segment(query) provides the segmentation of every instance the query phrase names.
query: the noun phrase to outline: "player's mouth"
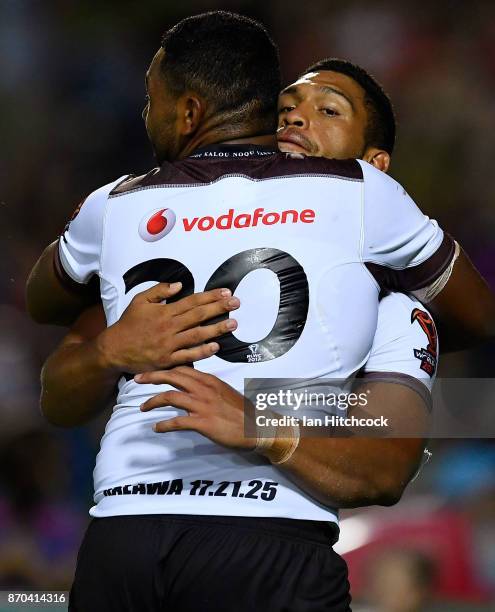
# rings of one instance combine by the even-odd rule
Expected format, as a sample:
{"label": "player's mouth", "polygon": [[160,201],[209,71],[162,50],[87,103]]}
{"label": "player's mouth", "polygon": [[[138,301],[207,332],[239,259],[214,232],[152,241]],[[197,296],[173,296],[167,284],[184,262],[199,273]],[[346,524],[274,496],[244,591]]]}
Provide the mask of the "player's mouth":
{"label": "player's mouth", "polygon": [[287,128],[277,132],[277,137],[279,148],[282,152],[294,152],[312,155],[314,147],[310,140],[301,134],[297,129],[291,128]]}

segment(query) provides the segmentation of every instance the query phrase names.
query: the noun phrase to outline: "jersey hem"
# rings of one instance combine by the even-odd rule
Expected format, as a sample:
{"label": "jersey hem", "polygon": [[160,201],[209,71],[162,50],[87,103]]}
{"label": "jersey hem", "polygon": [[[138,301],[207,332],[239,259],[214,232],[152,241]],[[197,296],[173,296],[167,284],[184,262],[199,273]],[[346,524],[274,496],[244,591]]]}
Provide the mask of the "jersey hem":
{"label": "jersey hem", "polygon": [[100,503],[90,507],[89,514],[95,518],[115,516],[134,515],[148,515],[152,514],[169,515],[174,515],[179,514],[189,516],[200,516],[205,515],[222,517],[232,516],[250,518],[283,518],[287,519],[331,522],[339,524],[338,516],[329,511],[323,511],[311,513],[303,512],[295,516],[291,515],[283,510],[269,512],[265,511],[248,513],[240,511],[237,511],[233,508],[227,508],[225,513],[213,512],[207,512],[205,508],[200,508],[196,511],[186,510],[182,507],[174,507],[164,511],[162,506],[157,506],[156,504],[137,507],[124,507],[120,504],[114,508],[110,507],[105,510],[100,509]]}
{"label": "jersey hem", "polygon": [[390,384],[397,384],[405,386],[411,389],[420,395],[427,407],[429,412],[432,413],[432,402],[431,393],[427,385],[422,380],[405,373],[397,372],[373,370],[375,371],[365,372],[357,378],[361,381],[378,382],[382,382]]}
{"label": "jersey hem", "polygon": [[77,279],[69,272],[70,266],[66,257],[63,251],[61,240],[64,238],[59,236],[53,256],[53,267],[56,277],[64,288],[74,293],[79,293],[84,292],[87,287],[89,280],[85,282]]}

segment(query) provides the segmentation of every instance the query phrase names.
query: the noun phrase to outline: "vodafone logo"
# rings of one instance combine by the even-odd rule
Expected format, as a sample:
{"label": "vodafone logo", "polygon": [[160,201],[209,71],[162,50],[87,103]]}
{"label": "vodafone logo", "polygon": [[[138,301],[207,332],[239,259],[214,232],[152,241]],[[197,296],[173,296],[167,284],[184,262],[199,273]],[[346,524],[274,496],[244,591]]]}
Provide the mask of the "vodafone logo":
{"label": "vodafone logo", "polygon": [[[268,212],[261,208],[257,208],[251,213],[236,213],[235,209],[230,209],[225,213],[215,217],[207,215],[202,217],[182,218],[182,225],[185,232],[196,230],[204,232],[214,229],[221,230],[228,230],[250,228],[261,226],[271,226],[279,224],[291,224],[300,223],[309,224],[314,223],[316,214],[313,209],[306,209],[299,211],[292,209],[279,212]],[[139,227],[139,234],[142,239],[148,242],[153,242],[162,238],[172,230],[176,222],[176,215],[171,209],[163,208],[149,212],[141,221]]]}
{"label": "vodafone logo", "polygon": [[228,212],[217,217],[209,216],[186,218],[182,219],[185,232],[190,232],[195,229],[203,232],[208,231],[214,228],[221,230],[226,230],[256,227],[261,225],[270,226],[278,224],[303,223],[313,223],[315,219],[315,211],[311,209],[305,209],[300,212],[292,209],[279,212],[267,212],[262,208],[257,208],[251,213],[244,213],[236,214],[235,209],[229,209]]}
{"label": "vodafone logo", "polygon": [[153,242],[159,240],[168,234],[173,228],[176,222],[176,218],[175,214],[171,209],[165,208],[160,208],[146,214],[141,221],[138,229],[140,237],[147,242]]}

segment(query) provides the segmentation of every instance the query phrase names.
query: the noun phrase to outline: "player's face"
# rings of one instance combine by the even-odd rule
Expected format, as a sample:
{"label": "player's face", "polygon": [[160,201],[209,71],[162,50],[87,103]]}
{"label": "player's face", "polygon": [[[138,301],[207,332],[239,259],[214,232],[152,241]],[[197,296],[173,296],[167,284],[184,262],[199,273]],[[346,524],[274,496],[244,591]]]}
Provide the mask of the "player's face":
{"label": "player's face", "polygon": [[367,113],[364,97],[365,93],[361,86],[348,76],[331,71],[322,71],[307,74],[281,92],[279,99],[279,128],[277,132],[278,144],[281,151],[306,155],[333,158],[362,158],[365,153],[365,132],[367,121]]}
{"label": "player's face", "polygon": [[177,117],[176,98],[168,89],[166,80],[161,71],[160,66],[164,53],[161,48],[154,57],[146,74],[146,105],[142,113],[148,136],[150,140],[157,160],[160,164],[165,160],[172,160],[177,158],[180,149],[179,140],[179,135],[176,123]]}

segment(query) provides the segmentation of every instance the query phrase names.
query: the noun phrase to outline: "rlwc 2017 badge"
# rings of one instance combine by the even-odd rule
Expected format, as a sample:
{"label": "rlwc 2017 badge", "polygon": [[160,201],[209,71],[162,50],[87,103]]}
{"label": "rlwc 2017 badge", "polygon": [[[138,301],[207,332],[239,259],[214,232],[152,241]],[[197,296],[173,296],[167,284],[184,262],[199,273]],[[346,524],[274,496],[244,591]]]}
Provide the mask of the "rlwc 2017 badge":
{"label": "rlwc 2017 badge", "polygon": [[428,340],[427,346],[419,349],[413,349],[415,358],[421,361],[420,368],[424,371],[431,377],[435,374],[437,365],[438,351],[437,331],[433,320],[427,312],[416,307],[411,314],[411,324],[417,321],[426,335]]}

